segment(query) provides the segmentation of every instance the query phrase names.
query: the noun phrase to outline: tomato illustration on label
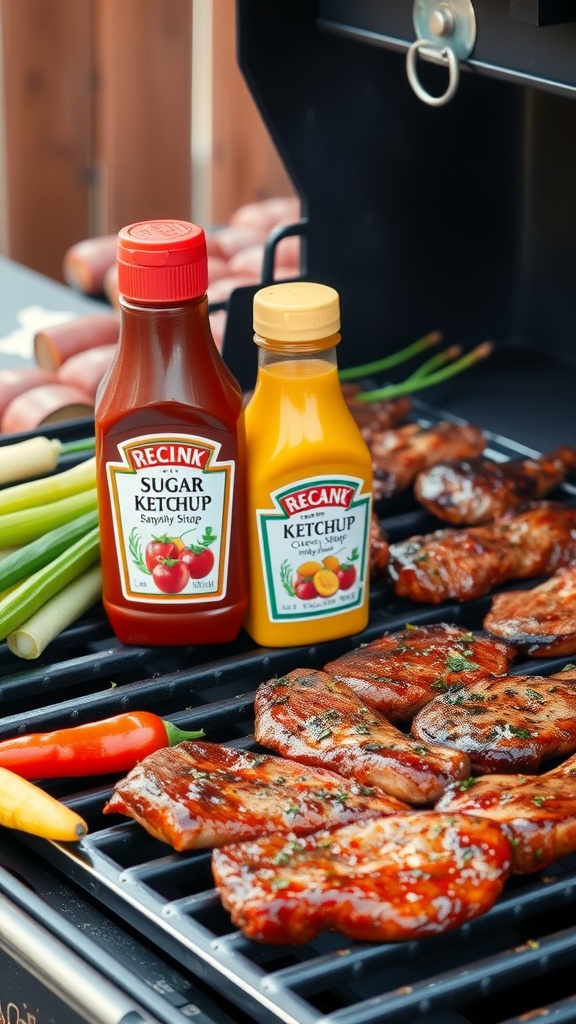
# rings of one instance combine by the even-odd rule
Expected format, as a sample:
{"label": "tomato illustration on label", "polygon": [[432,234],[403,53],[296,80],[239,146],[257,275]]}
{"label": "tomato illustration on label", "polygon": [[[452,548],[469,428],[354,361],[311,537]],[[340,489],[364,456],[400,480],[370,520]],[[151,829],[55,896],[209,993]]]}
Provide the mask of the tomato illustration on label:
{"label": "tomato illustration on label", "polygon": [[355,547],[345,561],[341,562],[336,555],[329,555],[320,561],[312,560],[303,562],[294,569],[286,559],[280,566],[280,579],[285,590],[292,597],[296,597],[303,601],[333,597],[339,590],[344,591],[352,588],[357,578],[357,570],[354,564],[359,558],[359,550]]}
{"label": "tomato illustration on label", "polygon": [[146,546],[145,551],[145,562],[148,569],[151,573],[159,564],[169,558],[174,559],[178,558],[178,548],[175,539],[164,535],[151,538]]}
{"label": "tomato illustration on label", "polygon": [[150,538],[143,548],[143,541],[135,527],[131,532],[129,542],[129,550],[133,563],[140,572],[151,577],[158,590],[166,594],[178,594],[183,592],[191,580],[201,580],[209,575],[215,564],[215,556],[209,546],[218,539],[211,526],[206,526],[199,542],[186,544],[183,539],[185,535],[171,537],[164,535]]}

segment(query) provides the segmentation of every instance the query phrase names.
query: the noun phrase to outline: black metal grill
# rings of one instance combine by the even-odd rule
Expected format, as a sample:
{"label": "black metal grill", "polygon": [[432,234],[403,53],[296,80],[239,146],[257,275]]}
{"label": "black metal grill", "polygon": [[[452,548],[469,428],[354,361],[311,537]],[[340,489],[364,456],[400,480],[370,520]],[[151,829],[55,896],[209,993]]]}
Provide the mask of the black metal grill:
{"label": "black metal grill", "polygon": [[[507,1024],[540,1009],[550,1021],[576,1021],[573,972],[576,961],[576,855],[539,874],[511,880],[494,909],[453,933],[422,941],[390,944],[360,944],[327,933],[303,948],[271,947],[251,942],[233,928],[214,889],[208,852],[177,854],[132,822],[102,815],[114,778],[55,781],[46,788],[75,808],[89,822],[89,836],[74,848],[11,833],[0,837],[0,893],[29,912],[33,907],[36,929],[48,928],[67,954],[78,957],[127,991],[151,1017],[119,1017],[114,1020],[177,1020],[205,1014],[206,1020],[294,1024],[398,1024],[420,1020],[430,1024]],[[300,666],[319,667],[342,652],[408,623],[451,622],[478,630],[491,598],[460,604],[452,602],[433,608],[400,601],[382,583],[372,588],[370,627],[361,635],[301,649],[257,649],[245,635],[228,648],[125,648],[115,640],[99,607],[53,643],[39,664],[19,662],[3,645],[0,651],[0,737],[97,719],[132,709],[151,709],[183,728],[203,728],[210,741],[253,747],[253,694],[260,681]],[[429,530],[434,521],[407,495],[388,505],[383,522],[391,540]],[[488,454],[498,460],[529,453],[524,447],[500,437],[489,437]],[[513,672],[551,674],[570,660],[549,658],[517,663]],[[152,969],[138,972],[109,953],[116,943],[140,954]],[[425,425],[444,415],[417,402],[414,415]],[[572,504],[576,488],[568,482],[551,497]],[[177,981],[165,986],[156,979],[165,972],[176,972]],[[76,906],[81,924],[65,920]],[[70,977],[70,1001],[78,987],[78,978]],[[31,904],[29,887],[21,891],[22,880],[37,893]],[[96,937],[97,957],[86,936]],[[55,1018],[61,1024],[69,1020],[61,1011]]]}

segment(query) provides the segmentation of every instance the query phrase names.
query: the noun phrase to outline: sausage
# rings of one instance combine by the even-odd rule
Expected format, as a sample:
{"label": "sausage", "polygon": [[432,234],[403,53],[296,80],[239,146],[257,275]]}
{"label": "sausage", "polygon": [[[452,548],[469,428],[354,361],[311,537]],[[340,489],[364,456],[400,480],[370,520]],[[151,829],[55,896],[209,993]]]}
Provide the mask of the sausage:
{"label": "sausage", "polygon": [[210,303],[214,304],[227,301],[233,291],[237,288],[258,283],[258,278],[252,275],[240,275],[228,276],[214,282],[208,286],[208,298]]}
{"label": "sausage", "polygon": [[78,388],[57,382],[37,386],[13,399],[6,409],[0,421],[0,430],[4,433],[19,433],[28,432],[42,426],[63,421],[92,416],[94,408],[94,401]]}
{"label": "sausage", "polygon": [[73,245],[66,251],[63,261],[63,273],[65,281],[71,286],[89,295],[100,295],[104,293],[104,280],[106,272],[116,262],[117,248],[117,234],[84,239]]}
{"label": "sausage", "polygon": [[116,262],[107,271],[104,278],[104,293],[113,310],[118,312],[120,308],[119,300],[118,281],[118,267]]}
{"label": "sausage", "polygon": [[116,351],[116,344],[95,347],[71,356],[57,371],[57,378],[59,382],[79,388],[88,395],[90,399],[94,400],[98,386],[111,363]]}
{"label": "sausage", "polygon": [[37,364],[44,369],[55,371],[71,356],[77,353],[96,346],[114,344],[118,339],[120,323],[118,317],[111,313],[88,314],[38,331],[34,336],[34,350]]}
{"label": "sausage", "polygon": [[255,226],[266,234],[280,223],[292,223],[300,219],[300,199],[295,196],[285,196],[283,197],[272,197],[262,200],[244,204],[235,210],[229,219],[229,224],[233,226]]}
{"label": "sausage", "polygon": [[239,225],[237,226],[226,226],[219,229],[215,234],[220,247],[222,257],[228,260],[236,253],[250,245],[264,241],[268,233],[267,228],[250,225]]}
{"label": "sausage", "polygon": [[39,385],[55,382],[56,378],[56,373],[33,365],[13,368],[7,368],[0,371],[0,420],[11,401],[21,394]]}

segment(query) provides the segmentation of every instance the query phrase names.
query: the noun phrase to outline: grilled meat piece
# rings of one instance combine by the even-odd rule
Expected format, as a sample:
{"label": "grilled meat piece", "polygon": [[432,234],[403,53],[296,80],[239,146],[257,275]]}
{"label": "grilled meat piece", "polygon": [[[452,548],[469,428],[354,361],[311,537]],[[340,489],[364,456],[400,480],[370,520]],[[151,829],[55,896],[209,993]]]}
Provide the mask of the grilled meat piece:
{"label": "grilled meat piece", "polygon": [[385,530],[382,526],[376,514],[372,513],[370,524],[369,539],[369,569],[371,578],[376,579],[384,575],[388,564],[389,550],[389,546],[387,534]]}
{"label": "grilled meat piece", "polygon": [[255,700],[255,736],[261,744],[303,764],[325,767],[361,784],[373,786],[398,799],[414,805],[433,804],[450,782],[467,777],[471,771],[468,757],[446,747],[424,745],[411,739],[397,729],[381,714],[365,706],[353,691],[326,673],[310,669],[297,669],[284,676],[269,680],[258,687]]}
{"label": "grilled meat piece", "polygon": [[440,693],[487,676],[507,674],[516,652],[511,644],[468,631],[451,624],[440,623],[405,629],[386,634],[363,647],[355,649],[323,666],[326,671],[355,691],[362,700],[384,713],[393,722],[408,722],[423,707]]}
{"label": "grilled meat piece", "polygon": [[297,841],[281,836],[269,836],[256,841],[231,845],[212,853],[212,871],[219,895],[233,922],[249,939],[272,944],[303,945],[327,929],[360,941],[398,941],[415,939],[446,932],[489,910],[499,896],[510,872],[511,854],[510,843],[496,824],[480,817],[424,811],[410,815],[386,817],[316,834]]}
{"label": "grilled meat piece", "polygon": [[438,604],[450,598],[465,601],[480,597],[507,580],[551,576],[558,568],[576,563],[576,510],[551,501],[533,502],[519,512],[508,512],[487,525],[465,528],[446,528],[390,545],[388,573],[398,596],[424,603]]}
{"label": "grilled meat piece", "polygon": [[419,473],[414,483],[414,495],[426,509],[438,518],[453,525],[476,525],[496,518],[508,510],[544,497],[564,480],[568,474],[576,468],[576,449],[563,445],[549,454],[527,459],[517,459],[500,463],[481,457],[473,459],[451,459],[438,463]]}
{"label": "grilled meat piece", "polygon": [[492,634],[509,640],[520,650],[531,656],[566,655],[576,653],[576,566],[559,569],[547,580],[529,590],[504,592],[493,597],[491,608],[484,620],[484,628]]}
{"label": "grilled meat piece", "polygon": [[437,804],[437,809],[447,813],[481,815],[497,823],[512,843],[512,872],[518,875],[541,870],[560,858],[576,850],[576,756],[572,756],[561,765],[542,775],[489,775],[469,780],[448,789]]}
{"label": "grilled meat piece", "polygon": [[104,808],[104,813],[120,813],[132,818],[156,838],[171,845],[177,851],[214,847],[271,833],[303,835],[309,832],[379,815],[411,810],[398,801],[323,769],[307,769],[302,765],[273,756],[230,748],[220,744],[185,741],[171,747],[161,749],[145,757],[115,788]]}
{"label": "grilled meat piece", "polygon": [[390,430],[372,431],[367,441],[373,459],[373,492],[375,500],[389,498],[406,490],[413,482],[420,471],[446,458],[464,458],[479,455],[486,447],[486,438],[480,429],[472,425],[440,421],[436,426],[427,428],[411,423]]}
{"label": "grilled meat piece", "polygon": [[368,442],[372,432],[395,428],[405,421],[412,408],[412,400],[407,396],[401,396],[395,399],[366,402],[359,400],[357,396],[363,390],[357,383],[345,382],[341,386],[347,404],[364,437]]}
{"label": "grilled meat piece", "polygon": [[565,673],[549,676],[504,676],[485,679],[437,697],[416,715],[412,723],[411,735],[424,743],[445,744],[467,754],[475,771],[485,773],[526,771],[533,773],[544,760],[576,752],[576,683],[570,680]]}

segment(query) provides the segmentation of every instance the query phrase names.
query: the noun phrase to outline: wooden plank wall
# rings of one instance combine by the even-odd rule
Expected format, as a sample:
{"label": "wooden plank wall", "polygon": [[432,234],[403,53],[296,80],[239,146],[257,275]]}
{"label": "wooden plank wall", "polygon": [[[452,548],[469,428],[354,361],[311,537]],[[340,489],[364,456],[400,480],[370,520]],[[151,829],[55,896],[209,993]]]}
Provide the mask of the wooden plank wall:
{"label": "wooden plank wall", "polygon": [[[3,127],[3,189],[2,214],[4,255],[61,281],[63,255],[68,247],[83,238],[115,232],[123,225],[139,218],[170,216],[222,224],[241,203],[293,191],[235,62],[234,0],[6,0],[0,0],[2,41]],[[211,80],[201,85],[210,92],[212,118],[208,203],[198,212],[192,204],[192,39],[195,5],[208,4],[211,21]]]}

